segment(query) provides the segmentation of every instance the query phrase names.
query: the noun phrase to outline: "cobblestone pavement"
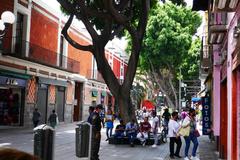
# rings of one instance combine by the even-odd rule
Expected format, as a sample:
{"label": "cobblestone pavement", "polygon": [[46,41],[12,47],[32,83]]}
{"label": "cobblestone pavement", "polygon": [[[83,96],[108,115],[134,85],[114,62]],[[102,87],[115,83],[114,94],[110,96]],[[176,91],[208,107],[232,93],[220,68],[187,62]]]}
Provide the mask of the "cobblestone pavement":
{"label": "cobblestone pavement", "polygon": [[[157,148],[153,148],[150,146],[142,146],[138,145],[133,148],[128,145],[111,145],[105,140],[106,138],[105,133],[105,129],[102,129],[102,138],[100,150],[100,159],[103,160],[161,160],[165,160],[169,159],[169,143],[159,145]],[[55,160],[74,160],[78,159],[75,155],[75,132],[76,124],[65,124],[61,125],[56,129],[55,144],[55,155],[54,153]],[[9,147],[14,148],[28,152],[33,154],[33,131],[30,129],[18,128],[13,129],[8,129],[0,130],[0,147]],[[208,142],[208,138],[204,136],[199,139],[200,140],[200,144],[198,152],[199,156],[202,160],[217,160],[216,156],[214,153],[214,148],[213,143]],[[182,153],[184,148],[184,140],[183,142]]]}

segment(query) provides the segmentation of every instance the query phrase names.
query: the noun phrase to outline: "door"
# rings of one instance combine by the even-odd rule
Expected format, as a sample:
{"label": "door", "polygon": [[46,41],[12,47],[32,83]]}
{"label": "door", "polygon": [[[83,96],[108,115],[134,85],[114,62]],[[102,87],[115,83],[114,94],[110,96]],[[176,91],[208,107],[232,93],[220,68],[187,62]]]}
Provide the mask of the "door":
{"label": "door", "polygon": [[37,103],[37,107],[41,115],[41,119],[40,124],[43,123],[47,123],[47,106],[48,98],[47,100],[48,93],[47,86],[42,84],[41,85],[38,90],[38,96]]}
{"label": "door", "polygon": [[83,96],[83,83],[76,83],[75,88],[75,95],[74,100],[75,98],[76,104],[74,106],[74,113],[73,117],[74,121],[77,121],[82,120],[82,110],[83,100],[82,102]]}
{"label": "door", "polygon": [[64,115],[65,99],[65,88],[63,87],[58,87],[57,92],[57,98],[56,96],[57,100],[57,106],[56,110],[58,117],[59,122],[63,122],[64,120]]}

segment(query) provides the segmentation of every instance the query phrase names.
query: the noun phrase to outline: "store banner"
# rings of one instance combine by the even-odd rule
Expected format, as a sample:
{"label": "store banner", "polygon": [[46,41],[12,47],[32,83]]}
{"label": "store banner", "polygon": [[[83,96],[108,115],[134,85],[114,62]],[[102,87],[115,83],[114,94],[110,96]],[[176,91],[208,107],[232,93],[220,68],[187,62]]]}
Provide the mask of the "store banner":
{"label": "store banner", "polygon": [[211,130],[211,116],[210,97],[208,96],[204,97],[202,97],[202,134],[205,135],[209,135],[209,134]]}

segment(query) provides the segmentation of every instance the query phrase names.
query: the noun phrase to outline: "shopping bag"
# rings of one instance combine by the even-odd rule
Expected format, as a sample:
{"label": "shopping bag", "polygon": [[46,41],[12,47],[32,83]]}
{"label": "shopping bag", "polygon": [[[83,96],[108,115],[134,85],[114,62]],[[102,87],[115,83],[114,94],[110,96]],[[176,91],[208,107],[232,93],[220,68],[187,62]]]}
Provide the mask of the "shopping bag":
{"label": "shopping bag", "polygon": [[181,136],[185,136],[183,137],[188,136],[189,136],[190,132],[190,126],[186,126],[188,127],[181,127],[178,132],[178,134]]}

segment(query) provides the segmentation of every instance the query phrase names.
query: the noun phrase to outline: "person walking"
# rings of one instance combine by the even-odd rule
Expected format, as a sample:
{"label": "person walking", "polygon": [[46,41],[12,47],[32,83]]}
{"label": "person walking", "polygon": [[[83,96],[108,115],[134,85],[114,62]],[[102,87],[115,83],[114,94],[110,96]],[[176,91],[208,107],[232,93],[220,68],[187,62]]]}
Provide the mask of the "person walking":
{"label": "person walking", "polygon": [[57,123],[57,117],[58,119],[56,112],[55,114],[55,110],[52,110],[52,112],[49,117],[48,119],[48,123],[49,122],[51,127],[54,128],[56,127]]}
{"label": "person walking", "polygon": [[[181,141],[181,137],[178,135],[178,131],[180,128],[180,124],[177,122],[178,118],[178,112],[174,112],[172,113],[172,117],[169,121],[168,126],[168,136],[170,139],[169,147],[170,149],[170,158],[172,159],[176,158],[173,156],[179,157],[177,158],[181,158],[181,156],[179,155],[182,143]],[[176,151],[175,153],[174,151],[175,145],[174,147],[175,142],[177,144]]]}
{"label": "person walking", "polygon": [[109,140],[109,139],[112,135],[112,130],[114,126],[113,125],[113,121],[114,119],[113,114],[111,109],[109,108],[107,111],[107,113],[105,117],[106,129],[106,134],[107,138],[106,141]]}
{"label": "person walking", "polygon": [[41,117],[40,111],[39,113],[38,108],[35,108],[34,112],[33,113],[32,121],[33,121],[34,128],[37,127]]}
{"label": "person walking", "polygon": [[195,120],[196,113],[195,110],[191,108],[190,110],[189,108],[189,113],[185,118],[183,121],[182,126],[182,127],[186,127],[190,126],[190,131],[189,136],[186,136],[184,137],[186,145],[185,148],[185,156],[184,160],[189,160],[188,155],[188,153],[191,141],[192,141],[192,142],[194,146],[193,145],[191,160],[198,160],[200,159],[196,156],[196,152],[199,144],[198,141],[197,137],[199,137],[200,136],[198,131],[197,128],[196,118]]}
{"label": "person walking", "polygon": [[159,119],[156,114],[156,111],[153,111],[152,114],[153,118],[152,123],[152,130],[154,138],[154,144],[152,146],[153,148],[157,147],[158,142],[158,138],[157,134],[159,126]]}
{"label": "person walking", "polygon": [[94,111],[92,115],[91,121],[92,127],[92,134],[91,151],[91,156],[90,160],[99,160],[99,152],[101,137],[101,119],[99,113],[101,112],[102,108],[103,108],[101,104],[100,104],[96,106]]}

